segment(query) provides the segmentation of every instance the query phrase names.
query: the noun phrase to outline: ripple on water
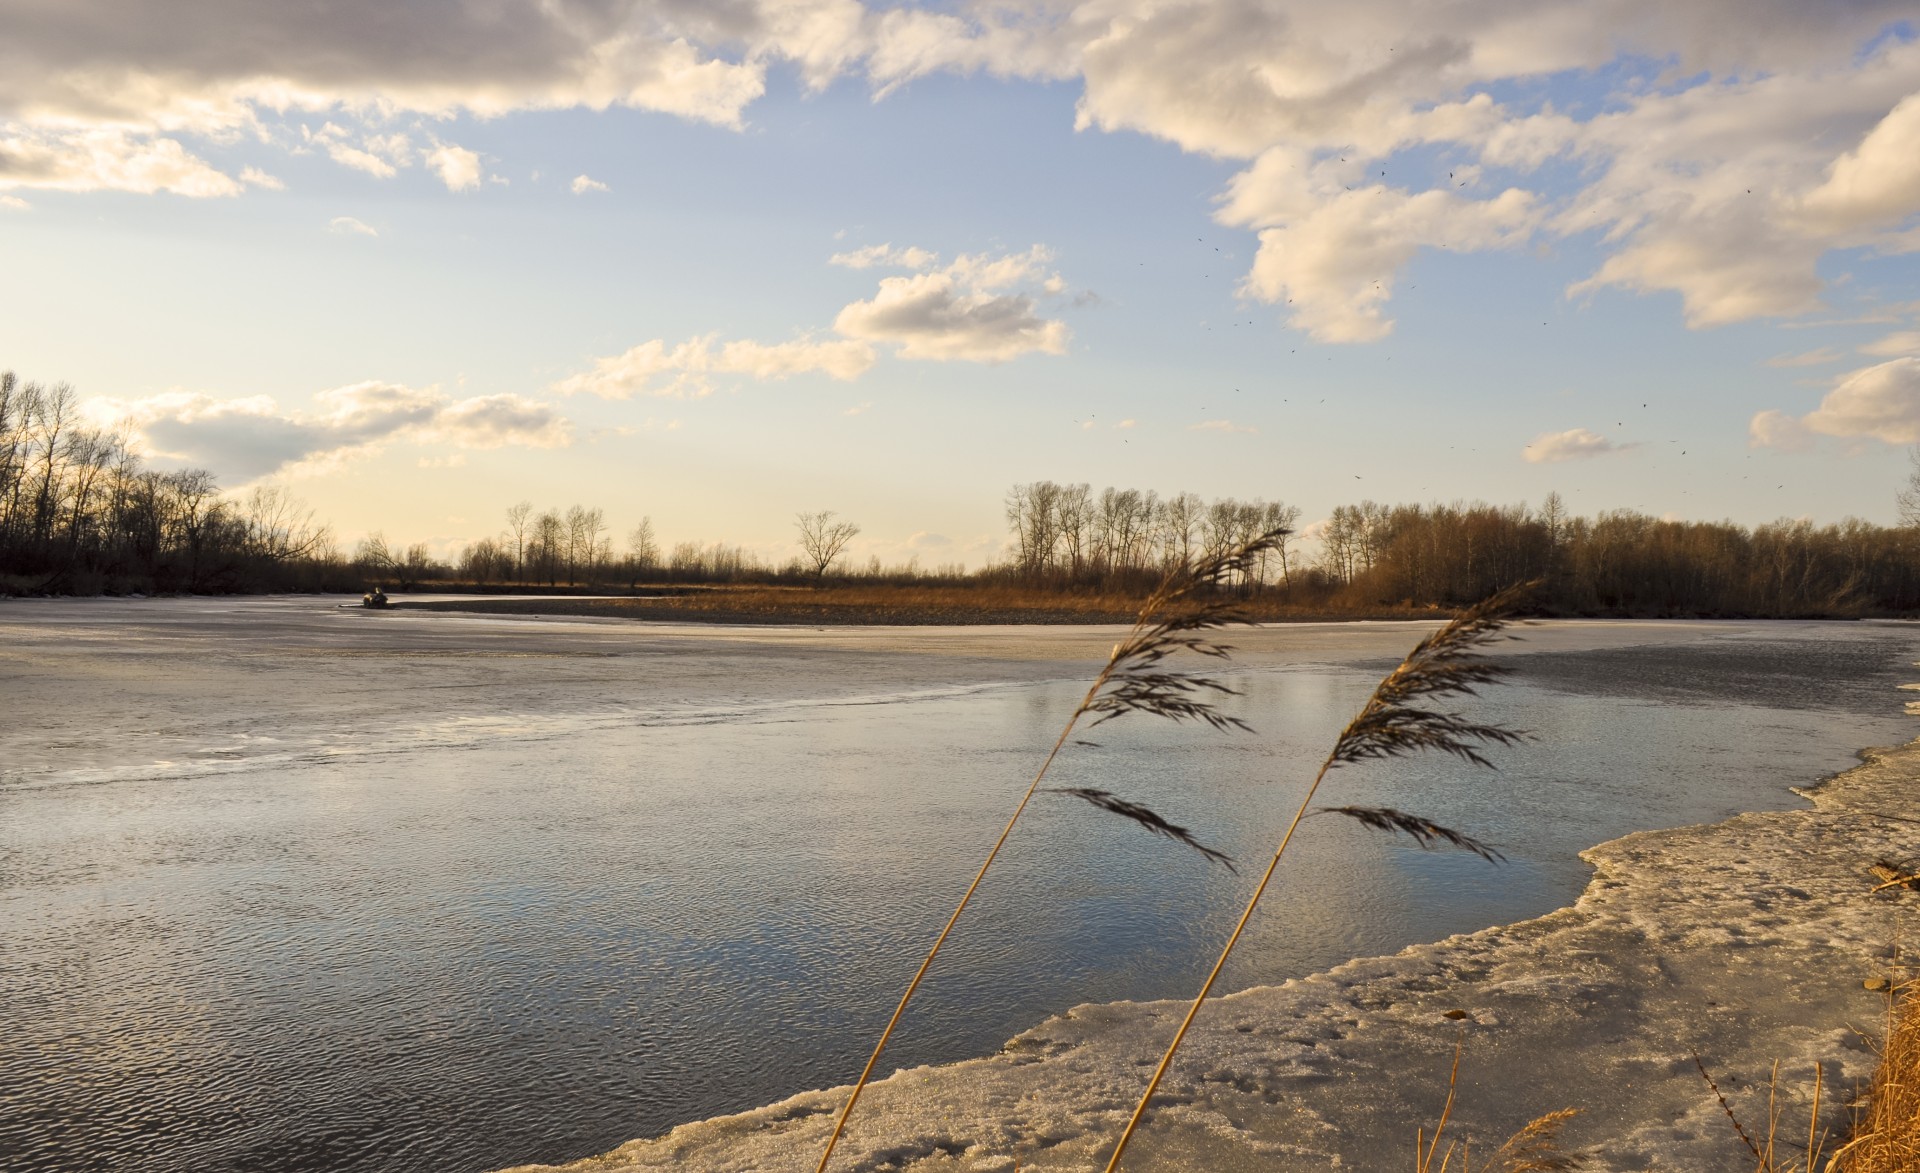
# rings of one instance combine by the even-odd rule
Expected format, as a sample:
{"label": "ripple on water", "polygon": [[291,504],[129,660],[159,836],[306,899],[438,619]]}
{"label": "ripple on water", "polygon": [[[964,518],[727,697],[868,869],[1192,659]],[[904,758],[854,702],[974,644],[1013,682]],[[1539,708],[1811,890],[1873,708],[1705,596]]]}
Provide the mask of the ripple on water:
{"label": "ripple on water", "polygon": [[[588,686],[545,677],[561,699],[552,710],[422,694],[376,744],[354,745],[368,718],[358,709],[219,742],[241,758],[72,785],[16,785],[0,791],[0,1039],[0,1163],[12,1170],[470,1170],[586,1156],[637,1135],[846,1080],[1081,685],[1073,681],[887,689],[687,707],[587,704]],[[1784,788],[1845,766],[1857,746],[1906,739],[1895,694],[1914,647],[1905,629],[1796,625],[1765,634],[1609,651],[1532,651],[1517,686],[1487,698],[1488,711],[1542,736],[1487,776],[1429,760],[1338,779],[1353,800],[1408,806],[1498,843],[1512,867],[1408,850],[1356,828],[1313,828],[1228,980],[1242,986],[1544,911],[1570,899],[1586,881],[1578,851],[1638,826],[1683,824],[1796,801]],[[1167,996],[1189,989],[1223,935],[1248,881],[1065,800],[1039,801],[888,1056],[895,1066],[987,1053],[1043,1016],[1080,1002]],[[1058,785],[1103,785],[1146,800],[1238,857],[1264,856],[1310,761],[1371,685],[1358,657],[1244,671],[1252,738],[1124,722],[1061,761]],[[661,660],[656,688],[713,662]],[[751,697],[760,678],[731,658],[729,689]],[[76,706],[74,740],[105,716]]]}

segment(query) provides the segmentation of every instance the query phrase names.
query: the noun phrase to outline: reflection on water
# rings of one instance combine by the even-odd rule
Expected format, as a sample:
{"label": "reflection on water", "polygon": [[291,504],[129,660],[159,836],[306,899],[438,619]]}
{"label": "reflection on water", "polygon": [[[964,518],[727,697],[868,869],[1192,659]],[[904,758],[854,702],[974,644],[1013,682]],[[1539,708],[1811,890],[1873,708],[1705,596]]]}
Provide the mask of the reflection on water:
{"label": "reflection on water", "polygon": [[[644,697],[584,706],[579,675],[548,676],[516,694],[462,677],[388,723],[384,746],[321,752],[365,724],[354,697],[315,685],[313,656],[261,653],[299,703],[198,769],[136,767],[140,723],[120,724],[140,685],[76,692],[26,759],[0,762],[0,1164],[9,1169],[477,1169],[580,1157],[680,1122],[846,1081],[1080,688],[1075,666],[844,657],[760,646],[740,654],[661,655],[643,665],[649,694],[698,700],[652,721]],[[1797,802],[1782,789],[1846,766],[1855,747],[1906,739],[1897,692],[1915,645],[1905,626],[1793,624],[1619,648],[1533,647],[1486,709],[1539,735],[1489,775],[1430,760],[1336,774],[1329,798],[1407,807],[1495,842],[1513,862],[1498,871],[1465,856],[1421,853],[1331,819],[1303,836],[1227,979],[1239,987],[1546,911],[1575,897],[1587,877],[1577,851],[1623,832]],[[1057,796],[1035,806],[891,1050],[888,1068],[984,1053],[1040,1018],[1079,1002],[1187,994],[1220,944],[1250,880]],[[1128,718],[1058,765],[1057,785],[1099,785],[1144,800],[1242,860],[1263,860],[1311,767],[1382,667],[1377,639],[1307,663],[1253,654],[1240,662],[1253,736],[1228,737]],[[189,693],[234,670],[222,626],[171,634],[167,681]],[[87,745],[88,770],[68,771],[46,745]],[[593,658],[578,655],[538,672],[593,673]]]}

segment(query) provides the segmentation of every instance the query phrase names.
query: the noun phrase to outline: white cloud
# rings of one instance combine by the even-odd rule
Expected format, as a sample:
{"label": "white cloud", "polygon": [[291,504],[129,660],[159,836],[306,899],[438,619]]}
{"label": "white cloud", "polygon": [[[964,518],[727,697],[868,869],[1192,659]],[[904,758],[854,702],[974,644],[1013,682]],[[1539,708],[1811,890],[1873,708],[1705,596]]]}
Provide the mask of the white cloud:
{"label": "white cloud", "polygon": [[1920,207],[1920,92],[1902,99],[1861,141],[1855,149],[1839,156],[1828,168],[1826,180],[1807,195],[1802,206],[1806,214],[1840,228],[1873,227],[1899,223]]}
{"label": "white cloud", "polygon": [[374,452],[390,441],[441,443],[464,449],[489,449],[510,445],[549,448],[569,445],[572,426],[547,404],[510,394],[456,400],[435,388],[417,389],[389,383],[367,382],[316,393],[317,412],[284,411],[268,396],[221,400],[203,394],[172,392],[129,401],[101,399],[87,401],[89,414],[126,426],[139,446],[161,461],[206,468],[242,484],[293,466],[321,467]]}
{"label": "white cloud", "polygon": [[908,538],[907,545],[910,549],[919,550],[950,548],[954,543],[949,537],[941,534],[925,531],[920,531],[913,534]]}
{"label": "white cloud", "polygon": [[163,192],[192,197],[232,196],[241,190],[238,182],[191,154],[172,138],[146,138],[115,129],[31,129],[0,121],[0,191],[23,188],[78,192],[110,190],[148,194]]}
{"label": "white cloud", "polygon": [[1810,351],[1777,355],[1766,360],[1766,366],[1777,368],[1793,368],[1820,365],[1837,361],[1844,357],[1842,353],[1830,347],[1823,347]]}
{"label": "white cloud", "polygon": [[[1052,252],[1040,245],[1014,254],[964,254],[938,270],[882,279],[876,297],[844,306],[833,323],[839,339],[802,338],[773,344],[741,339],[720,344],[712,334],[673,344],[654,338],[617,355],[596,358],[593,368],[554,383],[550,389],[568,395],[585,393],[615,400],[637,396],[700,397],[715,390],[714,376],[733,375],[764,381],[817,372],[845,382],[860,378],[877,360],[876,343],[891,346],[900,358],[1000,363],[1030,352],[1063,353],[1068,339],[1065,324],[1042,317],[1028,287],[1065,289],[1065,282],[1049,268]],[[834,257],[831,262],[860,269],[876,264],[934,265],[939,258],[926,250],[882,245]],[[845,413],[858,414],[870,406],[864,404]]]}
{"label": "white cloud", "polygon": [[1770,448],[1786,451],[1805,451],[1813,446],[1813,435],[1800,420],[1777,410],[1766,410],[1756,414],[1749,425],[1749,445],[1756,448]]}
{"label": "white cloud", "polygon": [[1436,190],[1413,194],[1379,185],[1328,196],[1280,226],[1263,227],[1277,217],[1251,210],[1251,184],[1243,184],[1222,218],[1259,229],[1260,246],[1242,291],[1265,302],[1290,305],[1290,323],[1324,342],[1364,342],[1386,337],[1394,324],[1381,310],[1391,295],[1397,274],[1422,246],[1461,251],[1511,247],[1524,242],[1541,217],[1533,194],[1513,188],[1490,200],[1466,200]]}
{"label": "white cloud", "polygon": [[[1036,245],[1025,252],[1001,255],[963,254],[941,269],[882,279],[875,297],[846,305],[835,318],[835,330],[848,337],[894,346],[904,359],[1001,363],[1028,353],[1064,354],[1070,333],[1063,322],[1041,316],[1034,296],[1064,290],[1064,283],[1047,268],[1053,257],[1044,246]],[[938,259],[924,250],[908,249],[884,254],[931,265]],[[885,263],[904,264],[900,258]]]}
{"label": "white cloud", "polygon": [[831,255],[829,264],[855,269],[865,269],[877,266],[921,270],[938,263],[938,255],[915,246],[896,250],[889,242]]}
{"label": "white cloud", "polygon": [[1889,334],[1858,348],[1862,353],[1880,357],[1920,356],[1920,330],[1903,330]]}
{"label": "white cloud", "polygon": [[8,194],[0,194],[0,208],[17,211],[31,210],[31,204],[22,198]]}
{"label": "white cloud", "polygon": [[760,380],[776,380],[814,371],[847,382],[869,370],[875,359],[872,347],[861,341],[844,339],[815,341],[806,339],[770,344],[741,339],[716,346],[714,336],[702,336],[669,347],[662,339],[649,340],[619,355],[599,358],[591,370],[559,381],[551,389],[566,395],[586,393],[610,399],[624,399],[639,395],[695,398],[713,391],[712,375],[738,375]]}
{"label": "white cloud", "polygon": [[1840,378],[1813,411],[1797,419],[1777,411],[1764,411],[1755,416],[1749,427],[1753,446],[1796,450],[1808,447],[1814,434],[1846,439],[1872,439],[1895,445],[1920,444],[1920,357],[1902,357],[1851,372]]}
{"label": "white cloud", "polygon": [[275,191],[285,190],[285,183],[278,178],[255,167],[250,166],[243,169],[240,176],[241,182],[248,186]]}
{"label": "white cloud", "polygon": [[381,179],[393,178],[400,168],[408,166],[414,161],[412,141],[403,133],[362,136],[359,146],[349,141],[351,134],[346,128],[328,121],[320,131],[312,133],[310,137],[312,143],[325,149],[335,162]]}
{"label": "white cloud", "polygon": [[1239,424],[1227,419],[1215,419],[1190,425],[1188,430],[1205,431],[1214,431],[1226,433],[1236,433],[1257,434],[1258,428],[1251,425]]}
{"label": "white cloud", "polygon": [[390,178],[398,173],[395,165],[371,153],[343,143],[333,143],[328,148],[330,156],[338,163],[381,179]]}
{"label": "white cloud", "polygon": [[585,174],[580,174],[571,181],[570,188],[573,194],[579,195],[591,192],[607,192],[611,190],[608,185],[592,178]]}
{"label": "white cloud", "polygon": [[1522,450],[1524,459],[1531,463],[1550,463],[1603,456],[1631,449],[1636,444],[1621,444],[1585,428],[1574,428],[1562,432],[1541,434]]}
{"label": "white cloud", "polygon": [[571,439],[571,427],[549,404],[509,392],[448,402],[439,408],[430,425],[422,429],[420,436],[470,449],[493,449],[509,446],[551,448],[568,446]]}
{"label": "white cloud", "polygon": [[[1912,0],[1811,4],[1801,0],[1486,0],[1440,5],[1404,0],[1306,6],[1263,0],[1086,0],[914,8],[853,0],[736,0],[714,5],[607,0],[575,4],[395,5],[377,0],[298,6],[203,0],[139,6],[116,0],[61,0],[0,41],[0,186],[232,196],[240,184],[190,152],[185,142],[290,141],[296,121],[333,118],[345,125],[314,143],[344,165],[387,176],[419,159],[395,124],[518,111],[626,106],[737,128],[783,62],[812,90],[862,72],[876,95],[937,72],[1079,82],[1079,126],[1142,133],[1242,166],[1219,210],[1221,222],[1258,232],[1262,245],[1242,286],[1321,338],[1362,341],[1385,335],[1396,275],[1422,249],[1474,251],[1577,236],[1603,258],[1570,292],[1676,293],[1692,326],[1809,312],[1824,291],[1820,264],[1837,250],[1920,251],[1920,40],[1911,35]],[[929,300],[933,288],[898,286],[891,299],[958,319],[963,309]],[[451,187],[479,181],[477,161],[437,171]],[[936,271],[930,258],[883,258],[922,275]],[[1572,99],[1548,102],[1548,84],[1570,79]],[[935,350],[911,330],[901,352]],[[1029,322],[1029,343],[1059,342]]]}
{"label": "white cloud", "polygon": [[479,155],[473,151],[451,144],[439,143],[425,157],[425,161],[450,191],[465,191],[478,187],[484,174]]}
{"label": "white cloud", "polygon": [[328,230],[339,235],[358,235],[376,237],[380,234],[375,228],[352,216],[338,216],[329,221]]}
{"label": "white cloud", "polygon": [[460,111],[491,117],[517,110],[626,105],[737,127],[742,109],[763,92],[767,57],[831,59],[830,45],[801,52],[809,31],[790,14],[792,3],[747,4],[717,11],[690,5],[679,10],[618,0],[585,8],[527,5],[501,9],[397,6],[378,0],[349,0],[313,9],[222,0],[187,0],[158,9],[129,8],[115,0],[66,0],[0,44],[0,115],[48,122],[85,120],[200,132],[242,129],[281,111],[324,111],[386,119],[403,112],[440,118]]}

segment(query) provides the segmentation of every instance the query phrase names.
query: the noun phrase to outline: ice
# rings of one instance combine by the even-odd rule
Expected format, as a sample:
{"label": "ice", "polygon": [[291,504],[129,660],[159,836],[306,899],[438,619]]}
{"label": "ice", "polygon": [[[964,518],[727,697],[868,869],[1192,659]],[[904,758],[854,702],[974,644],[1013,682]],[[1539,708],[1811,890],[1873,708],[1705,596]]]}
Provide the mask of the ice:
{"label": "ice", "polygon": [[[1876,857],[1914,858],[1920,843],[1920,743],[1862,754],[1866,763],[1805,792],[1810,808],[1741,815],[1716,824],[1627,835],[1585,853],[1597,872],[1575,905],[1533,920],[1348,963],[1305,979],[1231,994],[1207,1006],[1127,1160],[1128,1168],[1198,1172],[1405,1168],[1416,1131],[1440,1117],[1454,1045],[1464,1047],[1452,1132],[1490,1149],[1531,1118],[1564,1107],[1582,1111],[1565,1135],[1603,1170],[1747,1171],[1753,1162],[1693,1063],[1696,1050],[1751,1130],[1764,1127],[1768,1073],[1778,1059],[1784,1133],[1804,1137],[1815,1063],[1825,1070],[1822,1128],[1842,1129],[1844,1090],[1869,1078],[1875,1059],[1856,1028],[1872,1029],[1885,999],[1863,989],[1920,903],[1912,892],[1869,894]],[[835,1169],[912,1171],[1098,1169],[1183,1008],[1173,1001],[1079,1006],[1014,1037],[996,1056],[898,1072],[868,1089],[835,1158]],[[770,1173],[812,1169],[845,1089],[807,1092],[750,1112],[686,1125],[565,1169],[602,1173],[660,1169]]]}

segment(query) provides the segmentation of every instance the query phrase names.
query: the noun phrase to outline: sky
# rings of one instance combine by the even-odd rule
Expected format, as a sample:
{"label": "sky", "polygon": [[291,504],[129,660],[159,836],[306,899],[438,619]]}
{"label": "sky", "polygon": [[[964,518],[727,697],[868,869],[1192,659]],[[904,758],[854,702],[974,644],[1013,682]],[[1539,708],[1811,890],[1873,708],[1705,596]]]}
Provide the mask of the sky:
{"label": "sky", "polygon": [[862,526],[855,558],[979,566],[1004,549],[1006,489],[1036,479],[1290,502],[1311,522],[1341,503],[1565,499],[1569,507],[1756,524],[1784,517],[1889,523],[1920,429],[1920,12],[1906,3],[1793,0],[1410,0],[863,4],[856,0],[344,0],[297,6],[231,0],[0,0],[0,370],[77,388],[94,422],[122,429],[155,465],[209,467],[228,489],[283,482],[349,545],[370,531],[447,553],[500,529],[510,504],[601,506],[617,535],[647,515],[662,540],[737,543],[777,561],[794,552],[794,514],[830,509]]}

